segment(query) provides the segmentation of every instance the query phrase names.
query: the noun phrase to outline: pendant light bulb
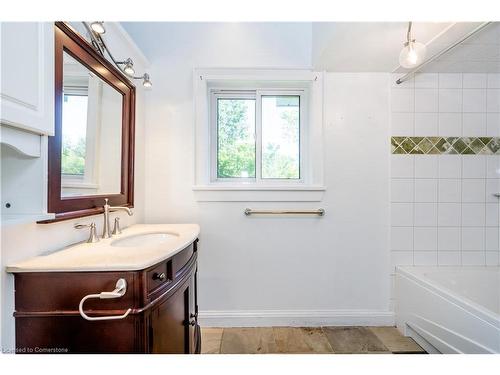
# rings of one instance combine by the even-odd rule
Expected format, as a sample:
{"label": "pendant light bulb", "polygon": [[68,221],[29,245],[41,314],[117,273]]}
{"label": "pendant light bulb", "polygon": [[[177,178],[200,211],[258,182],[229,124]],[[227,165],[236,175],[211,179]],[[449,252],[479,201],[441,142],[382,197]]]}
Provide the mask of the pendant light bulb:
{"label": "pendant light bulb", "polygon": [[399,62],[402,67],[407,68],[411,68],[415,67],[419,65],[424,61],[426,53],[426,46],[419,42],[411,41],[403,48],[399,56]]}
{"label": "pendant light bulb", "polygon": [[404,44],[404,46],[400,53],[399,58],[399,62],[402,67],[410,69],[415,67],[423,63],[425,58],[426,52],[426,46],[422,43],[418,42],[414,39],[412,39],[411,32],[412,22],[409,22],[407,34],[407,40]]}

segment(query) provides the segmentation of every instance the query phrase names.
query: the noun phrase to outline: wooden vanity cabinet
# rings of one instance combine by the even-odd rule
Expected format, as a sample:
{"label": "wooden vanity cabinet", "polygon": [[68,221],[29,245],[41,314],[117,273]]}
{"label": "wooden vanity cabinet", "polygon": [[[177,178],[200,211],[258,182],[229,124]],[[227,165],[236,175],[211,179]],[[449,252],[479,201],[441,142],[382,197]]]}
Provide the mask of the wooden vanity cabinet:
{"label": "wooden vanity cabinet", "polygon": [[[143,270],[135,271],[85,272],[24,272],[15,274],[15,294],[16,348],[19,353],[164,353],[187,354],[200,353],[201,347],[200,330],[197,319],[198,312],[197,301],[197,240],[172,257]],[[112,291],[119,277],[127,281],[127,291],[122,297],[114,299],[90,299],[85,302],[83,309],[86,314],[93,317],[122,315],[131,307],[131,311],[127,318],[112,320],[87,321],[79,314],[78,307],[81,299],[88,294],[97,294],[103,291]]]}

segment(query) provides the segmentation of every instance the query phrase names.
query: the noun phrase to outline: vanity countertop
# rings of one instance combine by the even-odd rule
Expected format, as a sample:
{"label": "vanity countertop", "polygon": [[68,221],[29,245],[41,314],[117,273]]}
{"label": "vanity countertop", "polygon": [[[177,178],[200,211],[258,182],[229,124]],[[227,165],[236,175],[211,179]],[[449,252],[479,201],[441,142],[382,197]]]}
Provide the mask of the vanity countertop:
{"label": "vanity countertop", "polygon": [[[108,239],[102,239],[96,243],[79,243],[45,255],[41,255],[7,266],[6,271],[11,273],[30,272],[73,272],[96,271],[133,271],[145,269],[163,260],[171,257],[195,241],[200,231],[199,225],[195,224],[137,224],[124,229],[121,234]],[[153,233],[165,233],[173,235],[164,243],[142,244],[138,245],[132,242],[132,246],[112,246],[112,242],[139,235]]]}

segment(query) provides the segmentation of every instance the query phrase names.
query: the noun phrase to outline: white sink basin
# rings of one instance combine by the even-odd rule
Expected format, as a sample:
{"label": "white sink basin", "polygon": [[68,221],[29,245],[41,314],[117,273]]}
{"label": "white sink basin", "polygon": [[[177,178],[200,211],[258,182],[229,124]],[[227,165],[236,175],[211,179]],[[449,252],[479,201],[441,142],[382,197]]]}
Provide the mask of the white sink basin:
{"label": "white sink basin", "polygon": [[179,234],[157,232],[155,233],[143,233],[126,237],[112,241],[110,245],[117,247],[130,247],[149,246],[163,244],[176,239]]}

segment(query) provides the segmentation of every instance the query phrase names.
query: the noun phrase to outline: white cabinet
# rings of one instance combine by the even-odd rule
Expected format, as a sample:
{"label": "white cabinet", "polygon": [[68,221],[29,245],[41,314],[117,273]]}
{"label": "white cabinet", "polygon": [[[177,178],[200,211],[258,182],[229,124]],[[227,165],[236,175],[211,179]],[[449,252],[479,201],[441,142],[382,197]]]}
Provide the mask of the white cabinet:
{"label": "white cabinet", "polygon": [[47,214],[47,148],[48,136],[54,135],[54,24],[50,22],[45,23],[29,22],[23,23],[1,22],[0,27],[0,158],[1,165],[0,186],[0,221],[2,226],[9,223],[29,222],[53,218],[54,215]]}
{"label": "white cabinet", "polygon": [[8,22],[1,22],[0,27],[1,42],[0,75],[0,99],[1,103],[0,118],[0,123],[43,135],[54,135],[54,24],[50,22],[41,23],[33,22],[20,23]]}

